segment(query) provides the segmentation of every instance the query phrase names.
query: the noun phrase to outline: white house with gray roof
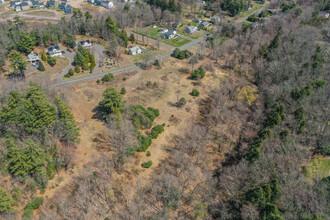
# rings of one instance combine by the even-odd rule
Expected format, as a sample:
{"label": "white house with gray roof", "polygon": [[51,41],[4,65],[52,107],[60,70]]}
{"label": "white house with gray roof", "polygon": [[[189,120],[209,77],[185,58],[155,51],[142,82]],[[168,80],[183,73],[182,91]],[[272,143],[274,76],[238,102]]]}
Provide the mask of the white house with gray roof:
{"label": "white house with gray roof", "polygon": [[131,48],[128,50],[128,53],[131,55],[136,55],[142,53],[142,49],[138,46],[135,47]]}

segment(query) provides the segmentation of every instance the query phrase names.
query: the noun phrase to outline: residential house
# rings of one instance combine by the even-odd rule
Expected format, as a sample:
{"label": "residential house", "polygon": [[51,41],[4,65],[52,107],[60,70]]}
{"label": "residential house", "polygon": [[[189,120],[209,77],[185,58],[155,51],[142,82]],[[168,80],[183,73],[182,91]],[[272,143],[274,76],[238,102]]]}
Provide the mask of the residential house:
{"label": "residential house", "polygon": [[197,27],[193,26],[188,26],[185,28],[185,32],[189,34],[192,34],[196,32],[197,31]]}
{"label": "residential house", "polygon": [[46,3],[46,7],[49,8],[55,8],[56,6],[56,2],[52,0],[51,1],[47,1]]}
{"label": "residential house", "polygon": [[47,55],[48,53],[51,57],[60,56],[62,55],[62,52],[59,46],[57,45],[50,47],[47,48]]}
{"label": "residential house", "polygon": [[321,11],[320,13],[319,11],[318,18],[328,19],[329,17],[329,12],[325,11]]}
{"label": "residential house", "polygon": [[161,33],[161,38],[164,39],[173,39],[176,35],[176,31],[174,30],[168,30],[168,31],[162,34]]}
{"label": "residential house", "polygon": [[101,3],[101,7],[102,6],[108,9],[113,7],[113,3],[109,1],[102,1]]}
{"label": "residential house", "polygon": [[161,33],[165,33],[168,32],[168,29],[164,28],[162,29],[157,30],[157,32]]}
{"label": "residential house", "polygon": [[87,0],[88,3],[90,3],[94,4],[94,0]]}
{"label": "residential house", "polygon": [[26,2],[30,7],[32,5],[32,1],[30,0],[23,0],[23,2]]}
{"label": "residential house", "polygon": [[202,21],[202,19],[197,19],[197,18],[192,21],[195,23],[200,24]]}
{"label": "residential house", "polygon": [[91,44],[90,40],[85,40],[83,41],[79,41],[77,44],[77,46],[81,46],[87,48],[93,47],[92,46],[92,42]]}
{"label": "residential house", "polygon": [[18,5],[22,2],[18,1],[11,1],[10,3],[10,7],[13,8],[17,7],[15,6]]}
{"label": "residential house", "polygon": [[28,3],[26,2],[20,2],[20,3],[15,5],[15,11],[18,12],[25,10],[31,9],[30,8],[30,7]]}
{"label": "residential house", "polygon": [[71,5],[67,4],[66,5],[64,10],[65,12],[65,14],[72,14],[73,13],[73,9]]}
{"label": "residential house", "polygon": [[32,52],[28,55],[28,57],[27,61],[31,62],[32,64],[33,65],[34,65],[39,62],[39,58],[38,53]]}
{"label": "residential house", "polygon": [[44,4],[37,1],[33,1],[32,3],[32,7],[35,8],[44,8]]}
{"label": "residential house", "polygon": [[58,6],[60,10],[65,10],[65,5],[66,7],[67,3],[62,1]]}
{"label": "residential house", "polygon": [[211,16],[211,21],[214,23],[220,22],[220,17],[218,16],[213,16],[212,18]]}
{"label": "residential house", "polygon": [[213,13],[207,12],[209,13],[206,13],[205,17],[210,18],[211,18],[212,14]]}
{"label": "residential house", "polygon": [[94,1],[94,6],[101,6],[101,3],[104,1],[102,0],[91,0]]}
{"label": "residential house", "polygon": [[204,28],[208,27],[209,25],[210,27],[210,23],[205,21],[201,23],[200,22],[199,27]]}
{"label": "residential house", "polygon": [[131,48],[128,50],[128,53],[131,55],[136,55],[141,53],[142,51],[142,49],[138,46]]}

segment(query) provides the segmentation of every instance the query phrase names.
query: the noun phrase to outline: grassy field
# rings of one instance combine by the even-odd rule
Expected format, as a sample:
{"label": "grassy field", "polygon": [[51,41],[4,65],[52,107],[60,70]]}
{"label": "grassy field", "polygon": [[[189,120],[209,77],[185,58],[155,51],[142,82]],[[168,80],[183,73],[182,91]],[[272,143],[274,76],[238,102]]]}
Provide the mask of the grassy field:
{"label": "grassy field", "polygon": [[185,31],[185,27],[180,27],[177,32],[178,34],[183,35],[190,38],[194,39],[198,39],[199,38],[205,36],[205,33],[201,31],[196,31],[195,33],[191,34],[187,34]]}
{"label": "grassy field", "polygon": [[252,2],[252,6],[249,10],[240,12],[239,14],[234,17],[229,17],[226,19],[231,20],[238,20],[243,18],[264,7],[267,4],[262,4],[254,2]]}
{"label": "grassy field", "polygon": [[[157,39],[157,36],[161,34],[157,31],[163,28],[158,27],[154,28],[150,27],[142,30],[140,30],[134,31],[139,34],[143,34],[153,39]],[[160,41],[164,43],[169,44],[176,47],[180,47],[190,42],[190,40],[185,39],[178,37],[170,40],[164,39],[160,39]]]}
{"label": "grassy field", "polygon": [[142,35],[145,35],[151,38],[156,39],[157,39],[157,37],[161,34],[157,31],[163,28],[159,27],[155,27],[157,28],[148,27],[150,28],[140,29],[136,31],[135,32]]}
{"label": "grassy field", "polygon": [[51,11],[34,11],[26,13],[28,15],[38,16],[47,17],[55,17],[55,13]]}
{"label": "grassy field", "polygon": [[330,175],[330,159],[326,158],[316,157],[306,166],[305,173],[306,177],[313,178],[313,177],[318,178],[326,177]]}
{"label": "grassy field", "polygon": [[176,47],[180,47],[192,41],[190,40],[178,37],[175,38],[170,40],[162,39],[161,41],[165,43],[169,44]]}

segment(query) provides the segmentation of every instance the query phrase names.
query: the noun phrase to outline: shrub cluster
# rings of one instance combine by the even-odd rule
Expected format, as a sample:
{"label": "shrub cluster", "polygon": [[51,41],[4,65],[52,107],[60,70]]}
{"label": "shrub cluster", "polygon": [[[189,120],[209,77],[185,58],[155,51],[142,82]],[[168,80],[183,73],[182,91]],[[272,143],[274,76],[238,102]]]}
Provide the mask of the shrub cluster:
{"label": "shrub cluster", "polygon": [[323,88],[326,84],[326,80],[322,79],[317,79],[312,82],[312,85],[309,85],[305,87],[302,89],[296,88],[291,91],[291,97],[296,100],[300,99],[304,97],[306,97],[312,94],[313,93],[313,89]]}
{"label": "shrub cluster", "polygon": [[152,122],[153,122],[155,118],[159,116],[159,110],[151,107],[148,107],[146,110],[143,106],[139,105],[132,105],[130,111],[130,117],[132,121],[134,126],[138,129],[142,129],[149,128],[152,126]]}
{"label": "shrub cluster", "polygon": [[249,146],[248,151],[245,155],[245,158],[251,163],[261,158],[261,149],[263,148],[264,144],[264,140],[272,137],[272,133],[271,129],[280,124],[285,117],[285,108],[284,104],[280,105],[277,102],[273,107],[266,120],[265,124],[265,128],[261,131],[259,132],[258,136]]}
{"label": "shrub cluster", "polygon": [[114,79],[114,75],[111,73],[104,75],[101,80],[103,83],[113,81]]}
{"label": "shrub cluster", "polygon": [[152,161],[147,161],[149,162],[145,162],[142,164],[140,165],[144,168],[150,168],[152,165]]}
{"label": "shrub cluster", "polygon": [[145,152],[152,143],[152,139],[149,137],[141,134],[138,136],[138,140],[140,144],[140,146],[135,150],[138,152]]}
{"label": "shrub cluster", "polygon": [[176,59],[180,59],[182,60],[188,58],[192,56],[192,53],[191,52],[187,50],[181,51],[180,49],[176,48],[173,52],[173,57],[178,58]]}
{"label": "shrub cluster", "polygon": [[191,93],[193,95],[191,96],[195,96],[197,97],[201,94],[200,93],[197,89],[193,89]]}
{"label": "shrub cluster", "polygon": [[191,73],[192,80],[193,79],[202,79],[205,75],[206,72],[205,71],[203,67],[201,65],[200,67]]}
{"label": "shrub cluster", "polygon": [[33,215],[33,211],[39,208],[43,203],[43,198],[41,197],[37,197],[35,198],[31,201],[32,202],[27,203],[24,209],[23,217],[32,217]]}
{"label": "shrub cluster", "polygon": [[157,125],[153,127],[150,134],[149,135],[150,138],[155,139],[159,136],[158,135],[164,131],[164,127],[161,125]]}
{"label": "shrub cluster", "polygon": [[260,212],[261,219],[283,219],[282,215],[281,217],[277,207],[274,203],[276,199],[280,196],[281,193],[279,188],[279,184],[277,179],[273,179],[270,183],[255,187],[249,189],[245,194],[245,200],[251,203],[259,208]]}
{"label": "shrub cluster", "polygon": [[78,51],[75,57],[74,58],[75,64],[82,67],[83,70],[90,70],[90,73],[92,73],[94,68],[95,68],[96,64],[94,56],[85,48],[84,48],[81,46],[79,46],[78,49]]}

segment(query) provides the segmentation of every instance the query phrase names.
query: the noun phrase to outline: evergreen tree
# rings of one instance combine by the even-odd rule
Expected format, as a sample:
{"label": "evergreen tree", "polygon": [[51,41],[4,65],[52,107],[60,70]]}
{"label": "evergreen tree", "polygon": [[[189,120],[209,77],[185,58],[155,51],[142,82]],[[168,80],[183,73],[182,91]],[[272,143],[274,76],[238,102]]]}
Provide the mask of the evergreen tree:
{"label": "evergreen tree", "polygon": [[106,23],[106,25],[107,29],[111,31],[112,33],[117,34],[118,32],[118,27],[114,20],[109,16],[108,16],[105,21]]}
{"label": "evergreen tree", "polygon": [[35,43],[32,38],[31,38],[29,34],[25,33],[22,33],[20,37],[20,39],[18,43],[18,47],[19,51],[23,52],[24,53],[30,53],[33,49],[35,45]]}
{"label": "evergreen tree", "polygon": [[79,139],[79,129],[74,119],[74,117],[68,106],[60,99],[59,98],[55,98],[55,103],[57,107],[57,113],[59,120],[63,123],[66,130],[65,130],[63,139],[69,141],[73,142],[77,142]]}
{"label": "evergreen tree", "polygon": [[76,73],[80,73],[80,68],[77,64],[75,67],[75,71]]}
{"label": "evergreen tree", "polygon": [[0,214],[3,214],[12,212],[13,210],[12,206],[16,203],[15,202],[6,190],[1,187],[0,188]]}
{"label": "evergreen tree", "polygon": [[104,92],[103,95],[103,99],[99,104],[99,108],[102,113],[104,118],[109,114],[116,114],[120,113],[123,109],[122,103],[123,103],[122,99],[122,95],[120,94],[118,90],[112,87],[108,87]]}
{"label": "evergreen tree", "polygon": [[42,62],[40,60],[39,63],[38,70],[41,71],[45,71],[45,68]]}
{"label": "evergreen tree", "polygon": [[11,64],[11,66],[14,70],[14,74],[23,74],[27,67],[28,62],[27,62],[22,54],[14,50],[12,50],[9,54],[8,56],[10,60]]}

